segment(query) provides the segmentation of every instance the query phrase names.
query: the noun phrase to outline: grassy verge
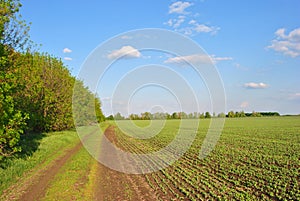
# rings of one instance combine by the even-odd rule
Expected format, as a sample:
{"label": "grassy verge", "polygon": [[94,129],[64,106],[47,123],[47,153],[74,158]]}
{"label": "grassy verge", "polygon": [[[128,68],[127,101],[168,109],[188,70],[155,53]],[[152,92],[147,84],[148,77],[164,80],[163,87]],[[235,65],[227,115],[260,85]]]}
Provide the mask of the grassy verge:
{"label": "grassy verge", "polygon": [[[5,189],[14,184],[17,184],[20,179],[23,179],[32,175],[36,169],[40,169],[45,167],[52,161],[64,153],[64,151],[72,147],[79,142],[78,136],[75,131],[66,131],[62,132],[56,132],[44,134],[43,138],[38,141],[37,149],[28,155],[23,155],[19,157],[12,158],[5,161],[0,169],[0,194],[2,194]],[[25,153],[28,150],[24,150]]]}
{"label": "grassy verge", "polygon": [[85,193],[85,187],[88,180],[88,176],[90,171],[90,167],[94,160],[87,151],[83,148],[81,148],[80,151],[67,161],[66,165],[62,167],[59,173],[57,174],[47,190],[45,198],[42,200],[87,200]]}
{"label": "grassy verge", "polygon": [[[22,139],[22,145],[23,149],[22,153],[14,157],[1,162],[0,167],[0,192],[1,198],[2,197],[11,190],[9,188],[19,188],[27,180],[34,176],[36,172],[46,168],[56,159],[64,154],[68,150],[75,146],[80,141],[78,136],[75,130],[71,130],[67,131],[57,132],[34,134],[29,134]],[[95,127],[82,127],[78,129],[84,129],[85,133],[87,134],[95,130]]]}
{"label": "grassy verge", "polygon": [[[67,161],[58,174],[57,174],[47,190],[45,198],[42,200],[93,200],[94,193],[97,176],[97,169],[98,161],[93,158],[83,146],[80,151]],[[108,122],[100,124],[102,130],[105,130],[109,126]],[[90,127],[88,128],[83,128],[86,130],[94,130],[94,127]]]}

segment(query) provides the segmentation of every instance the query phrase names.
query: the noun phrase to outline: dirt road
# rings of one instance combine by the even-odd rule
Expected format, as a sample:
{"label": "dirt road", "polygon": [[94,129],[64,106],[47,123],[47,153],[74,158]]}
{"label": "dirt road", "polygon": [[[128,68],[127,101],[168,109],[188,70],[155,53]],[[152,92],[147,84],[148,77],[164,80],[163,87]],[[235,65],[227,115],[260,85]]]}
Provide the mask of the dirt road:
{"label": "dirt road", "polygon": [[[144,176],[145,175],[139,175],[127,174],[116,171],[108,168],[100,163],[98,163],[97,176],[97,181],[95,193],[95,200],[100,200],[98,201],[107,200],[157,200],[154,192],[148,184]],[[100,151],[101,157],[109,158],[110,159],[122,166],[122,165],[119,159],[120,156],[116,155],[116,153],[109,153],[105,152],[105,144],[101,144],[102,150]],[[112,143],[116,143],[117,139],[114,132],[114,128],[111,126],[105,130],[105,135]]]}
{"label": "dirt road", "polygon": [[[94,188],[93,196],[94,200],[112,200],[116,201],[121,200],[157,200],[154,192],[148,184],[144,176],[142,175],[135,175],[125,174],[111,169],[97,162],[97,167]],[[64,165],[68,164],[68,160],[79,152],[79,150],[84,149],[82,143],[80,142],[54,161],[45,169],[35,172],[33,176],[23,182],[19,189],[11,188],[12,190],[5,191],[5,195],[3,196],[4,200],[22,200],[28,201],[39,200],[43,200],[44,197],[51,182],[55,177]],[[114,128],[111,126],[105,130],[105,134],[109,140],[113,143],[117,140],[114,132]],[[105,157],[113,158],[118,162],[118,156],[110,153],[106,153],[103,149],[100,148],[100,154]],[[87,179],[85,182],[89,182]]]}

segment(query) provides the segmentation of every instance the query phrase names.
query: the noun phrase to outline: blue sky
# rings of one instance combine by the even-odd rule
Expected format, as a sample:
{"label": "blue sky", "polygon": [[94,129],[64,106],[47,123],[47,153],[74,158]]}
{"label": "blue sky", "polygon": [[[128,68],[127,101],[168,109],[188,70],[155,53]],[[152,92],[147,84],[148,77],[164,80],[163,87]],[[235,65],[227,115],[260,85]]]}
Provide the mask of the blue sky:
{"label": "blue sky", "polygon": [[[23,18],[28,22],[32,22],[30,34],[33,41],[43,46],[39,49],[61,58],[74,75],[78,74],[83,63],[90,53],[102,43],[117,35],[134,29],[153,28],[168,29],[184,35],[198,43],[212,59],[223,81],[226,94],[226,111],[233,110],[238,111],[243,110],[247,112],[256,111],[277,111],[283,114],[300,114],[300,42],[300,0],[232,1],[204,0],[176,1],[139,1],[135,0],[117,1],[87,1],[83,2],[67,0],[39,1],[23,1],[21,11]],[[175,55],[171,55],[161,52],[138,50],[128,42],[128,44],[115,49],[108,50],[110,54],[127,49],[133,50],[134,55],[129,59],[122,59],[114,63],[103,78],[98,87],[98,92],[103,104],[103,111],[107,115],[120,110],[126,116],[126,112],[137,113],[144,111],[162,111],[171,112],[179,109],[178,102],[169,91],[154,85],[142,88],[138,92],[131,96],[130,105],[126,104],[129,100],[113,100],[114,89],[122,77],[137,66],[152,64],[167,66],[183,76],[195,91],[199,104],[200,111],[213,111],[209,98],[209,92],[205,87],[205,83],[194,74],[192,70],[167,61],[174,61]],[[182,96],[182,105],[189,105],[189,97]],[[200,59],[191,55],[186,55],[185,59]],[[197,108],[192,107],[187,109],[189,113]],[[180,86],[174,83],[174,88],[180,88]]]}

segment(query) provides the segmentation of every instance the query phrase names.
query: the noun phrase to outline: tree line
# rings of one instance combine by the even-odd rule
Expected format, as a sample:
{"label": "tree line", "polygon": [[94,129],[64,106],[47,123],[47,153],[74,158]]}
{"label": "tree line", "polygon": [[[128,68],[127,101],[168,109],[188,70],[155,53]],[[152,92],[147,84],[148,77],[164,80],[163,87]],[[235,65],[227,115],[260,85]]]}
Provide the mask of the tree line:
{"label": "tree line", "polygon": [[219,113],[217,116],[215,113],[211,114],[210,112],[197,113],[199,112],[188,113],[188,114],[184,112],[173,112],[172,114],[166,113],[157,112],[157,113],[144,112],[139,115],[137,114],[131,114],[127,117],[122,116],[119,112],[114,115],[110,115],[106,117],[106,120],[150,120],[155,119],[153,120],[166,119],[198,119],[219,118],[233,118],[248,117],[252,117],[273,116],[279,116],[281,115],[277,112],[257,112],[253,111],[252,113],[246,113],[243,111],[235,112],[230,110],[227,114],[223,113]]}
{"label": "tree line", "polygon": [[[10,156],[15,153],[21,151],[20,140],[23,134],[32,132],[56,131],[69,129],[74,127],[73,115],[79,116],[80,111],[85,114],[77,120],[76,125],[83,125],[90,124],[95,122],[94,117],[96,111],[97,121],[103,121],[105,118],[101,110],[100,99],[93,94],[83,83],[71,75],[70,72],[60,59],[46,53],[42,53],[32,50],[34,46],[28,34],[29,28],[24,21],[19,18],[17,14],[21,5],[18,0],[0,0],[0,160],[4,157]],[[72,106],[73,88],[76,83],[75,105],[80,105],[81,110],[73,114],[72,110]]]}

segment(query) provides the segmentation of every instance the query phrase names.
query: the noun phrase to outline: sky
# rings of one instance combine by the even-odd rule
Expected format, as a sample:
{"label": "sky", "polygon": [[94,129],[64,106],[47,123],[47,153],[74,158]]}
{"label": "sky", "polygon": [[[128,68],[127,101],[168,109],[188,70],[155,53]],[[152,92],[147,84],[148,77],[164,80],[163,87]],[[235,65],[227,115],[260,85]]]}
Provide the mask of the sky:
{"label": "sky", "polygon": [[[102,69],[101,62],[112,62],[103,75],[98,75],[92,70],[88,73],[99,77],[95,90],[101,99],[103,112],[108,115],[120,112],[125,116],[131,113],[140,113],[146,111],[156,112],[193,111],[227,112],[231,110],[248,112],[257,111],[276,111],[282,114],[300,114],[300,29],[300,0],[268,0],[260,1],[256,0],[248,1],[230,0],[226,1],[212,0],[163,1],[159,0],[89,1],[54,0],[50,1],[29,1],[21,0],[22,6],[20,13],[27,22],[31,22],[30,36],[34,42],[41,45],[39,50],[61,58],[74,76],[81,76],[88,60],[96,56],[100,60],[94,68]],[[200,46],[203,51],[195,52],[190,51],[188,47],[174,39],[170,41],[167,37],[159,42],[166,47],[184,49],[186,54],[180,54],[163,50],[145,49],[140,48],[136,40],[152,41],[146,37],[140,39],[134,30],[143,30],[153,28],[171,31],[188,40],[192,40]],[[215,85],[220,85],[219,79],[224,87],[225,103],[226,108],[218,108],[218,104],[222,105],[222,97],[216,98],[214,89],[218,87],[210,82],[206,82],[205,76],[198,74],[189,62],[202,62],[201,66],[209,56],[211,64],[206,68],[215,69],[219,77],[213,72],[207,72],[209,77],[216,80]],[[120,43],[109,46],[105,51],[96,55],[97,49],[101,48],[118,37]],[[167,82],[161,81],[167,78]]]}

